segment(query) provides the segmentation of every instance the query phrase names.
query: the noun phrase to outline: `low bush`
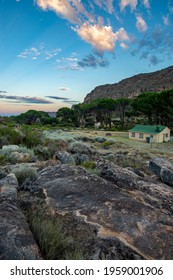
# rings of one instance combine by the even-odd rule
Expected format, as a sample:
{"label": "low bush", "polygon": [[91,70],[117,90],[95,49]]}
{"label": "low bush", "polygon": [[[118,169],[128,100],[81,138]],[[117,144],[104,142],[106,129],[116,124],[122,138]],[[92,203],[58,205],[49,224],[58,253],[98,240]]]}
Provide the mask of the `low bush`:
{"label": "low bush", "polygon": [[88,161],[81,163],[80,166],[84,167],[87,171],[98,176],[100,176],[101,171],[97,168],[97,166],[96,162],[91,161]]}
{"label": "low bush", "polygon": [[22,135],[17,131],[14,128],[10,127],[9,127],[4,126],[0,127],[0,147],[1,149],[3,145],[17,144],[21,144],[23,139]]}
{"label": "low bush", "polygon": [[14,173],[18,181],[20,187],[25,181],[27,180],[25,179],[29,179],[32,180],[36,178],[37,174],[37,172],[35,168],[26,166],[27,165],[22,165],[22,166],[14,168],[13,170],[12,168],[12,173]]}
{"label": "low bush", "polygon": [[32,162],[37,160],[37,159],[35,155],[33,150],[26,147],[22,147],[16,146],[16,150],[15,147],[15,146],[6,146],[4,149],[0,150],[0,156],[4,158],[5,162],[9,162],[13,164],[17,163],[18,162]]}
{"label": "low bush", "polygon": [[92,161],[87,161],[85,162],[84,162],[80,165],[83,167],[87,169],[95,169],[96,167],[96,163]]}
{"label": "low bush", "polygon": [[43,144],[48,150],[50,154],[50,157],[53,157],[56,151],[66,151],[68,148],[69,147],[68,142],[62,139],[56,140],[58,139],[52,140],[54,139],[45,139],[47,140],[43,140]]}
{"label": "low bush", "polygon": [[107,140],[100,145],[105,148],[110,146],[116,143],[115,142],[115,141],[111,139]]}
{"label": "low bush", "polygon": [[6,161],[6,159],[4,155],[2,154],[0,154],[0,164],[4,164]]}
{"label": "low bush", "polygon": [[26,129],[24,133],[25,135],[23,140],[23,144],[29,148],[31,148],[37,146],[41,143],[42,137],[42,132],[36,129],[32,129],[34,130],[27,128],[29,129]]}
{"label": "low bush", "polygon": [[84,256],[82,250],[78,248],[74,248],[73,237],[66,234],[64,232],[62,221],[57,217],[52,217],[50,214],[46,213],[43,214],[43,209],[39,210],[39,208],[31,212],[28,217],[30,226],[34,236],[39,246],[44,259],[51,260],[77,260],[84,259]]}
{"label": "low bush", "polygon": [[80,141],[76,141],[72,143],[71,143],[70,147],[70,151],[73,153],[86,154],[92,154],[93,152],[90,146],[90,145],[84,143]]}
{"label": "low bush", "polygon": [[47,160],[51,158],[52,157],[51,150],[50,151],[48,147],[41,146],[43,145],[39,145],[35,147],[34,146],[34,151],[35,155],[37,155],[40,160]]}

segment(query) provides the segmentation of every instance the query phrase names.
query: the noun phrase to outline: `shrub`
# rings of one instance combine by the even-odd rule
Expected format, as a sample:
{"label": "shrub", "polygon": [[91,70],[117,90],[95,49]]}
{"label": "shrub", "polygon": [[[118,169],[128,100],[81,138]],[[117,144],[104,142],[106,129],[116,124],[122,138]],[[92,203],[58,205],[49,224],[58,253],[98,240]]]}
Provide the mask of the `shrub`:
{"label": "shrub", "polygon": [[17,131],[13,128],[11,127],[2,126],[1,128],[0,126],[0,147],[1,149],[3,145],[16,144],[20,144],[22,141],[22,135]]}
{"label": "shrub", "polygon": [[30,129],[26,129],[25,131],[25,135],[23,141],[24,145],[28,147],[29,148],[34,147],[40,144],[42,138],[41,136],[41,132],[36,130],[37,129],[32,130]]}
{"label": "shrub", "polygon": [[64,233],[62,221],[57,217],[53,217],[47,214],[43,216],[43,210],[38,210],[36,211],[32,211],[29,216],[29,222],[30,226],[35,238],[38,243],[44,259],[53,260],[61,259],[62,260],[76,260],[83,259],[84,257],[81,249],[75,248],[74,247],[73,242],[73,238],[67,234]]}
{"label": "shrub", "polygon": [[68,142],[62,139],[57,140],[55,139],[56,140],[51,139],[47,140],[48,139],[44,140],[43,145],[49,150],[51,158],[52,156],[53,158],[53,154],[54,155],[56,151],[64,151],[68,149]]}
{"label": "shrub", "polygon": [[15,150],[15,146],[7,146],[2,150],[0,151],[0,155],[4,157],[5,161],[14,164],[18,162],[29,162],[36,161],[36,156],[35,158],[34,151],[31,149],[29,149],[25,147],[22,147],[16,146],[16,148]]}
{"label": "shrub", "polygon": [[91,161],[88,161],[81,163],[81,166],[85,168],[86,169],[88,169],[86,170],[93,174],[100,176],[100,172],[101,173],[99,169],[97,168],[97,164],[95,162]]}
{"label": "shrub", "polygon": [[4,164],[6,161],[6,159],[4,155],[2,154],[0,154],[0,164]]}
{"label": "shrub", "polygon": [[84,162],[80,165],[86,168],[87,169],[92,169],[96,168],[96,163],[92,161],[88,161]]}
{"label": "shrub", "polygon": [[25,165],[20,166],[22,167],[17,167],[12,170],[12,173],[14,173],[18,181],[20,187],[23,183],[24,183],[26,179],[28,179],[32,180],[36,178],[37,174],[37,172],[35,168],[29,167]]}
{"label": "shrub", "polygon": [[45,147],[41,145],[39,145],[34,148],[34,152],[39,158],[39,159],[43,160],[47,160],[51,158],[52,154],[51,156],[51,151],[47,148],[49,147]]}
{"label": "shrub", "polygon": [[73,153],[89,154],[93,154],[91,153],[93,152],[91,148],[88,144],[83,143],[79,141],[77,141],[72,143],[71,143],[70,147],[70,151]]}
{"label": "shrub", "polygon": [[102,146],[102,147],[106,148],[114,144],[116,142],[114,140],[110,139],[108,140],[107,140],[101,144]]}

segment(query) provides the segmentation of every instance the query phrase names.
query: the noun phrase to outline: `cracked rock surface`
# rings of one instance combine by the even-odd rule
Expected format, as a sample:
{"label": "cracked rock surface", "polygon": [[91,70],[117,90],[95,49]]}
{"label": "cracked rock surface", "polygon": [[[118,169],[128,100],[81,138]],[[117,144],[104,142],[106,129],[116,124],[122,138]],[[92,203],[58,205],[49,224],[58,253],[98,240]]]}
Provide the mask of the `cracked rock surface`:
{"label": "cracked rock surface", "polygon": [[[109,251],[110,258],[115,259],[119,248],[126,248],[126,251],[132,254],[134,259],[140,258],[149,259],[173,259],[173,222],[172,218],[173,210],[173,189],[165,184],[156,181],[152,181],[146,178],[142,178],[133,172],[115,165],[104,162],[99,165],[101,172],[101,177],[90,173],[80,167],[67,165],[65,164],[48,167],[42,170],[33,184],[32,188],[42,189],[46,197],[47,204],[57,213],[72,213],[75,219],[81,220],[89,226],[95,227],[97,232],[97,237],[100,241],[99,246],[103,249],[99,255],[104,253],[105,250]],[[96,258],[98,248],[95,248],[90,259]]]}
{"label": "cracked rock surface", "polygon": [[11,173],[5,177],[0,180],[0,241],[1,239],[0,246],[0,259],[7,260],[32,260],[41,259],[41,256],[38,247],[30,230],[29,226],[26,221],[25,217],[19,207],[17,200],[17,191],[18,183],[15,175]]}

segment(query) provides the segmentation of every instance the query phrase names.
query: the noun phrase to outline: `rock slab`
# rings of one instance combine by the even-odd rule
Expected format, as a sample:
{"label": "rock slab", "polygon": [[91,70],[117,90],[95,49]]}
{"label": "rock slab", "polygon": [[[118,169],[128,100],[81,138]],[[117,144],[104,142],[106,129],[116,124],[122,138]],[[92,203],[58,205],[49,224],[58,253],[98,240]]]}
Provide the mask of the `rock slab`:
{"label": "rock slab", "polygon": [[173,168],[172,164],[168,161],[164,159],[160,158],[156,158],[151,160],[150,159],[149,165],[149,169],[161,178],[162,182],[169,185],[173,187]]}
{"label": "rock slab", "polygon": [[17,191],[18,183],[15,175],[11,173],[4,178],[0,180],[0,260],[32,260],[41,259],[40,253],[33,236],[31,232],[23,214],[18,206],[17,199]]}
{"label": "rock slab", "polygon": [[[96,175],[90,173],[80,167],[63,164],[43,169],[34,183],[32,187],[43,189],[46,196],[46,201],[53,210],[58,213],[70,213],[80,220],[91,226],[95,227],[98,240],[104,243],[104,247],[108,251],[109,246],[113,249],[112,259],[116,259],[118,248],[126,248],[127,251],[132,253],[134,259],[140,258],[149,259],[173,259],[173,222],[172,218],[173,210],[173,189],[165,184],[150,181],[135,174],[131,171],[119,167],[113,164],[103,162],[99,166],[102,178]],[[90,259],[101,255],[95,253],[99,251],[99,246],[93,245],[93,250]],[[85,242],[87,242],[87,237],[85,237]],[[110,240],[112,245],[110,246]]]}

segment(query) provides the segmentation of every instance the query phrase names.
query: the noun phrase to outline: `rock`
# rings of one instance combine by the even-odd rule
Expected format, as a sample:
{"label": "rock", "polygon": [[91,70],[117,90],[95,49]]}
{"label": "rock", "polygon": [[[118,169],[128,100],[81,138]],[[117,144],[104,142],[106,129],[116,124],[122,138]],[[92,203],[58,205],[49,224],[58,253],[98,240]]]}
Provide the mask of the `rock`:
{"label": "rock", "polygon": [[84,154],[75,154],[73,157],[75,161],[76,164],[78,165],[82,163],[90,161],[90,159],[88,155]]}
{"label": "rock", "polygon": [[[89,259],[173,259],[173,222],[172,218],[173,210],[173,189],[161,183],[150,181],[137,175],[131,171],[106,162],[100,162],[98,166],[104,178],[91,174],[82,168],[77,166],[72,166],[64,164],[46,168],[40,171],[38,178],[33,183],[33,187],[42,188],[45,195],[47,204],[51,207],[52,211],[62,216],[66,214],[73,216],[73,221],[70,223],[66,223],[66,230],[73,231],[75,239],[76,228],[83,224],[87,227],[81,234],[81,247],[89,250]],[[86,244],[89,247],[85,248]]]}
{"label": "rock", "polygon": [[150,170],[161,178],[162,182],[171,186],[173,186],[173,165],[168,161],[164,159],[160,158],[156,158],[151,160],[150,160],[149,164],[149,168]]}
{"label": "rock", "polygon": [[95,141],[96,140],[90,137],[84,136],[82,137],[81,135],[80,140],[84,142],[89,142],[94,143]]}
{"label": "rock", "polygon": [[90,145],[83,143],[79,141],[77,142],[78,141],[71,143],[70,148],[69,150],[73,153],[81,154],[85,154],[90,155],[95,152],[93,150],[90,146]]}
{"label": "rock", "polygon": [[18,185],[17,180],[14,174],[10,174],[4,178],[0,180],[0,215],[1,219],[0,224],[0,259],[7,260],[32,260],[41,259],[40,253],[33,236],[23,214],[18,206],[17,199],[17,189]]}
{"label": "rock", "polygon": [[96,137],[95,140],[96,141],[100,143],[102,143],[106,141],[107,139],[103,137]]}
{"label": "rock", "polygon": [[71,154],[65,151],[61,152],[59,151],[55,153],[53,158],[56,159],[57,159],[63,164],[75,164],[75,160]]}
{"label": "rock", "polygon": [[100,98],[110,98],[114,99],[125,98],[133,98],[143,93],[144,92],[160,92],[165,90],[169,90],[173,88],[173,66],[152,73],[140,74],[134,76],[123,80],[117,83],[98,86],[88,94],[86,96],[84,100],[85,103],[90,103],[92,100]]}

